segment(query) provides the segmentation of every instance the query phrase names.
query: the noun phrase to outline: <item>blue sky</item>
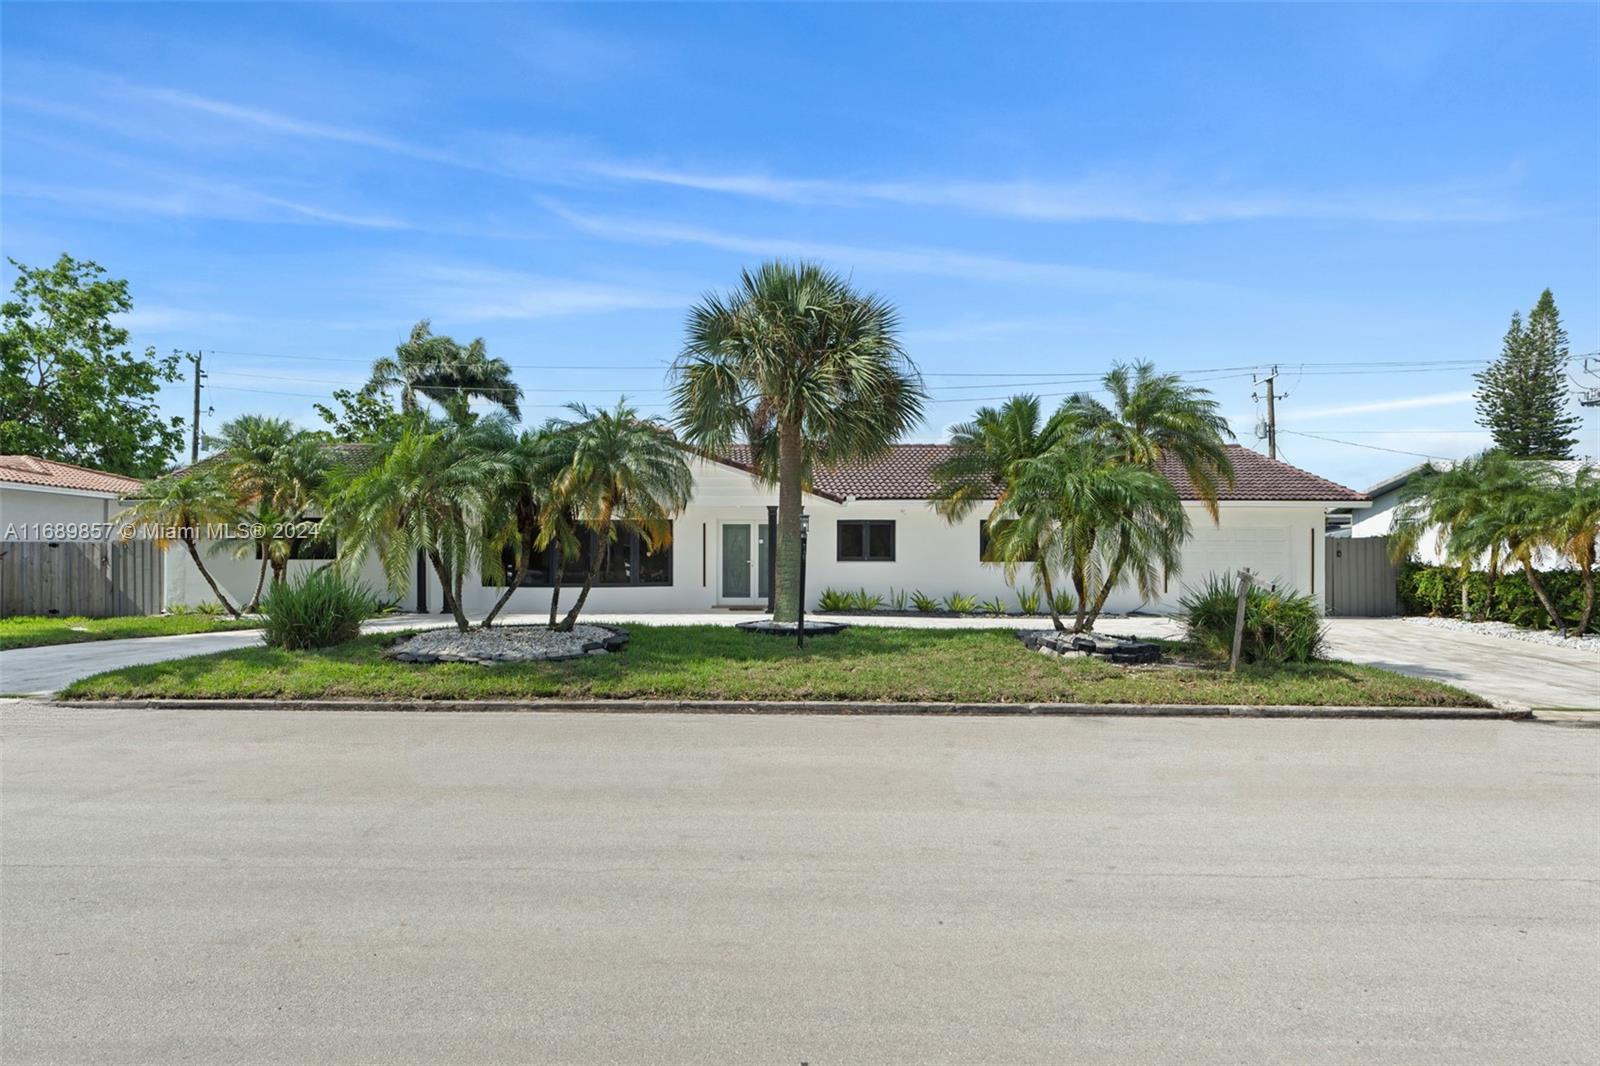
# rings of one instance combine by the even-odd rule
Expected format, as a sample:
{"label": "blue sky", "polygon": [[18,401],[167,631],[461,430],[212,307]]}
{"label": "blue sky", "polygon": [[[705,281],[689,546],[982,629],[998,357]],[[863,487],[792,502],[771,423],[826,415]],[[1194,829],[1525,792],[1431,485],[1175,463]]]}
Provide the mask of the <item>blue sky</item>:
{"label": "blue sky", "polygon": [[[33,265],[67,251],[131,280],[135,343],[208,351],[210,426],[244,410],[283,413],[315,426],[311,396],[354,383],[421,318],[518,366],[530,419],[626,393],[644,410],[664,411],[665,367],[679,347],[685,307],[767,255],[818,258],[895,301],[933,397],[922,440],[1016,390],[1057,397],[1117,360],[1149,359],[1209,385],[1253,444],[1252,368],[1281,367],[1280,444],[1286,459],[1360,488],[1426,454],[1452,456],[1476,450],[1469,361],[1493,357],[1510,314],[1553,287],[1577,352],[1600,350],[1600,7],[1574,6],[984,6],[6,5],[3,26],[3,252]],[[1582,450],[1600,453],[1600,420],[1590,415]],[[163,394],[172,414],[188,412],[186,385]]]}

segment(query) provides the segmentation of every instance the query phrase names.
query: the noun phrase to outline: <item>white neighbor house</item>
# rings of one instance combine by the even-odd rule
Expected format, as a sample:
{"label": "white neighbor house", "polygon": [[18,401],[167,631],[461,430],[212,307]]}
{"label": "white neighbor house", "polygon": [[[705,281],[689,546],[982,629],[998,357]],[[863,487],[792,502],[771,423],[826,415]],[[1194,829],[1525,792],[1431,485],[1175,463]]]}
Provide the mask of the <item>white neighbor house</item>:
{"label": "white neighbor house", "polygon": [[[981,507],[961,522],[949,524],[931,507],[931,469],[949,453],[946,445],[898,445],[877,461],[837,470],[819,470],[804,501],[810,528],[806,587],[808,606],[827,587],[887,594],[892,590],[919,590],[937,599],[954,592],[1016,602],[1001,565],[982,561],[980,541],[987,508]],[[777,501],[776,489],[756,480],[737,452],[729,461],[695,460],[695,489],[689,506],[675,519],[671,547],[653,558],[625,538],[616,544],[606,580],[594,587],[587,611],[674,612],[760,608],[768,601],[769,522]],[[1212,521],[1179,469],[1164,470],[1185,500],[1194,533],[1183,552],[1183,568],[1156,599],[1145,601],[1131,588],[1117,590],[1106,604],[1109,611],[1173,612],[1187,583],[1248,566],[1266,581],[1321,595],[1325,513],[1329,508],[1367,505],[1362,494],[1247,449],[1233,446],[1236,485],[1222,494],[1219,524]],[[207,554],[207,566],[232,597],[247,601],[258,574],[258,561],[223,550]],[[197,603],[210,598],[209,591],[184,554],[172,551],[167,564],[167,603]],[[444,605],[434,573],[411,566],[404,587],[390,590],[403,609],[437,611]],[[530,575],[505,608],[512,613],[548,611],[551,575],[548,564]],[[470,616],[482,616],[504,590],[468,575],[462,605]],[[571,565],[561,599],[571,603],[587,559]],[[374,559],[363,563],[363,578],[380,589],[387,585]],[[295,561],[291,572],[323,563]],[[1017,583],[1031,584],[1024,571]]]}

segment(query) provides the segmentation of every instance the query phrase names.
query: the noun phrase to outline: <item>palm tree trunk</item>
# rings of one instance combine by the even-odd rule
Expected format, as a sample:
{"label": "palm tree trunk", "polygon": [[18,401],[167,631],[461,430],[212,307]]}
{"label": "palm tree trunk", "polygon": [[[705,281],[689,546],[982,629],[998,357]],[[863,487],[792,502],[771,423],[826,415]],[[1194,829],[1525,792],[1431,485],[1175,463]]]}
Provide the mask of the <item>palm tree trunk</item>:
{"label": "palm tree trunk", "polygon": [[454,619],[458,631],[465,632],[469,629],[469,623],[462,610],[453,590],[457,587],[453,581],[450,569],[436,549],[429,549],[427,554],[441,585],[441,594]]}
{"label": "palm tree trunk", "polygon": [[1084,564],[1080,562],[1074,562],[1072,579],[1076,596],[1075,618],[1073,632],[1080,633],[1084,631],[1086,605],[1088,601],[1087,578]]}
{"label": "palm tree trunk", "polygon": [[578,597],[569,611],[559,624],[553,627],[557,632],[569,632],[573,629],[589,594],[594,581],[603,568],[609,555],[610,545],[609,539],[596,536],[598,549],[590,569],[587,573]]}
{"label": "palm tree trunk", "polygon": [[1106,574],[1092,607],[1089,611],[1084,631],[1091,631],[1111,592],[1120,578],[1120,572],[1126,564],[1129,546],[1125,543],[1119,546],[1118,552]]}
{"label": "palm tree trunk", "polygon": [[801,591],[799,587],[800,559],[800,514],[803,502],[802,485],[804,441],[799,421],[788,421],[779,425],[778,486],[778,513],[773,620],[783,622],[798,621]]}
{"label": "palm tree trunk", "polygon": [[521,583],[526,574],[534,548],[533,542],[536,534],[536,529],[525,530],[518,565],[504,592],[493,606],[480,624],[480,628],[487,630]]}
{"label": "palm tree trunk", "polygon": [[552,593],[550,602],[548,626],[552,630],[556,629],[558,608],[562,589],[562,582],[565,559],[564,553],[558,550],[556,554],[555,567],[552,584]]}
{"label": "palm tree trunk", "polygon": [[1038,568],[1044,596],[1047,604],[1053,627],[1057,631],[1065,631],[1066,627],[1061,620],[1057,609],[1048,566],[1041,561],[1035,564]]}
{"label": "palm tree trunk", "polygon": [[1593,619],[1595,598],[1595,581],[1593,552],[1591,548],[1590,556],[1582,561],[1582,565],[1580,569],[1584,594],[1583,607],[1577,633],[1581,636],[1588,633],[1590,625]]}
{"label": "palm tree trunk", "polygon": [[199,572],[205,580],[220,603],[234,618],[240,617],[241,611],[233,606],[205,566],[197,550],[192,533],[188,533],[181,536],[191,558]]}
{"label": "palm tree trunk", "polygon": [[258,575],[258,580],[252,597],[248,606],[244,608],[244,613],[253,613],[259,610],[260,600],[270,559],[270,553],[264,543],[260,547],[262,554],[262,560]]}
{"label": "palm tree trunk", "polygon": [[1524,568],[1529,580],[1530,585],[1558,631],[1565,632],[1566,628],[1565,622],[1554,605],[1543,585],[1533,564],[1531,553],[1525,553],[1522,558]]}

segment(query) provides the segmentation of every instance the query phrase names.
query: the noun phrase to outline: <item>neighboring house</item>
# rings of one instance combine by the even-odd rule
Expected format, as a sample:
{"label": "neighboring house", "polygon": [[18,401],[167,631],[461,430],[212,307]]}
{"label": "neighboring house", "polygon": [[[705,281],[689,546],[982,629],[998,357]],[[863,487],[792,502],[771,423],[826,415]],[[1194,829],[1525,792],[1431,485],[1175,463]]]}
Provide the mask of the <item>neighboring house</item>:
{"label": "neighboring house", "polygon": [[[1367,488],[1365,495],[1371,500],[1370,508],[1350,513],[1349,535],[1353,538],[1385,537],[1392,531],[1396,516],[1396,509],[1406,488],[1429,464],[1415,464]],[[1443,561],[1439,547],[1437,527],[1431,527],[1420,540],[1415,553],[1418,561],[1436,566]],[[1588,459],[1546,461],[1563,476],[1569,478],[1579,469],[1594,463]],[[1570,564],[1552,552],[1540,552],[1535,563],[1540,569],[1565,567]],[[1432,466],[1437,469],[1447,469],[1452,465],[1451,460],[1434,460]]]}
{"label": "neighboring house", "polygon": [[[932,509],[932,469],[950,453],[946,445],[898,445],[874,462],[817,471],[804,501],[810,527],[806,589],[808,604],[826,587],[879,593],[919,590],[938,598],[954,592],[1016,602],[1001,565],[982,560],[986,506],[956,524],[949,524]],[[590,596],[588,610],[658,612],[764,607],[770,590],[770,545],[775,523],[776,488],[757,481],[746,464],[748,453],[737,450],[726,460],[695,459],[693,499],[675,521],[672,546],[654,555],[628,537],[617,542],[605,575]],[[1325,512],[1332,507],[1364,506],[1366,498],[1352,490],[1247,449],[1231,447],[1237,483],[1221,495],[1220,524],[1214,524],[1179,469],[1163,470],[1183,497],[1194,532],[1183,553],[1183,566],[1156,598],[1146,601],[1131,589],[1119,589],[1108,601],[1110,611],[1173,611],[1185,587],[1211,573],[1231,573],[1248,566],[1265,580],[1320,596],[1323,581]],[[208,556],[207,565],[232,596],[247,597],[256,579],[256,561],[220,551]],[[507,610],[517,613],[548,610],[553,560],[547,557],[514,593]],[[168,564],[168,602],[203,600],[210,594],[188,560],[173,552]],[[438,584],[429,570],[419,588],[414,568],[403,587],[391,591],[404,608],[437,611],[443,606]],[[483,614],[503,590],[468,577],[463,605],[469,614]],[[588,556],[568,564],[561,601],[570,605],[588,562]],[[365,560],[361,572],[370,583],[384,585],[374,561]],[[1025,567],[1017,584],[1032,586]]]}
{"label": "neighboring house", "polygon": [[31,456],[0,455],[0,539],[13,541],[62,540],[107,540],[124,498],[138,490],[143,483],[138,479]]}
{"label": "neighboring house", "polygon": [[0,455],[0,617],[23,615],[80,615],[96,617],[156,613],[164,603],[162,561],[154,545],[117,543],[123,499],[139,491],[142,483],[137,479],[31,456]]}

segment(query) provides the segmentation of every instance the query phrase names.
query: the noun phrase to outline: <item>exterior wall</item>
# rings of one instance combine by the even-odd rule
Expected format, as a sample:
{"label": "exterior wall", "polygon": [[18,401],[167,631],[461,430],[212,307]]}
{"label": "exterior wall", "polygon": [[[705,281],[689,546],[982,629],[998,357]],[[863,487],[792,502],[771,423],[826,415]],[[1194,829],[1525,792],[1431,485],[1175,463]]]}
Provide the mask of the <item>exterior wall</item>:
{"label": "exterior wall", "polygon": [[[18,485],[0,485],[0,539],[25,540],[85,539],[56,536],[39,537],[33,532],[37,526],[109,524],[122,507],[115,499],[107,495]],[[7,527],[14,527],[15,536],[6,536]]]}
{"label": "exterior wall", "polygon": [[[260,565],[247,543],[243,557],[234,556],[232,542],[207,541],[201,544],[200,549],[207,570],[237,607],[248,603],[256,587]],[[165,561],[165,607],[181,604],[193,606],[216,601],[214,595],[185,548],[181,544],[173,543],[168,548]],[[359,578],[378,592],[400,600],[402,609],[412,609],[416,605],[410,582],[392,590],[375,555],[365,560],[358,574]],[[326,565],[326,560],[294,560],[288,563],[288,577]],[[435,587],[432,603],[436,610],[441,601]]]}
{"label": "exterior wall", "polygon": [[[1387,536],[1392,530],[1401,489],[1397,487],[1375,497],[1371,510],[1355,512],[1350,535],[1355,538]],[[1420,540],[1414,554],[1418,562],[1431,565],[1440,565],[1445,561],[1439,548],[1438,527],[1430,527]],[[1572,562],[1552,551],[1541,549],[1535,553],[1534,560],[1536,568],[1543,570],[1572,568]],[[1479,568],[1487,568],[1488,560],[1487,556],[1478,563]]]}

